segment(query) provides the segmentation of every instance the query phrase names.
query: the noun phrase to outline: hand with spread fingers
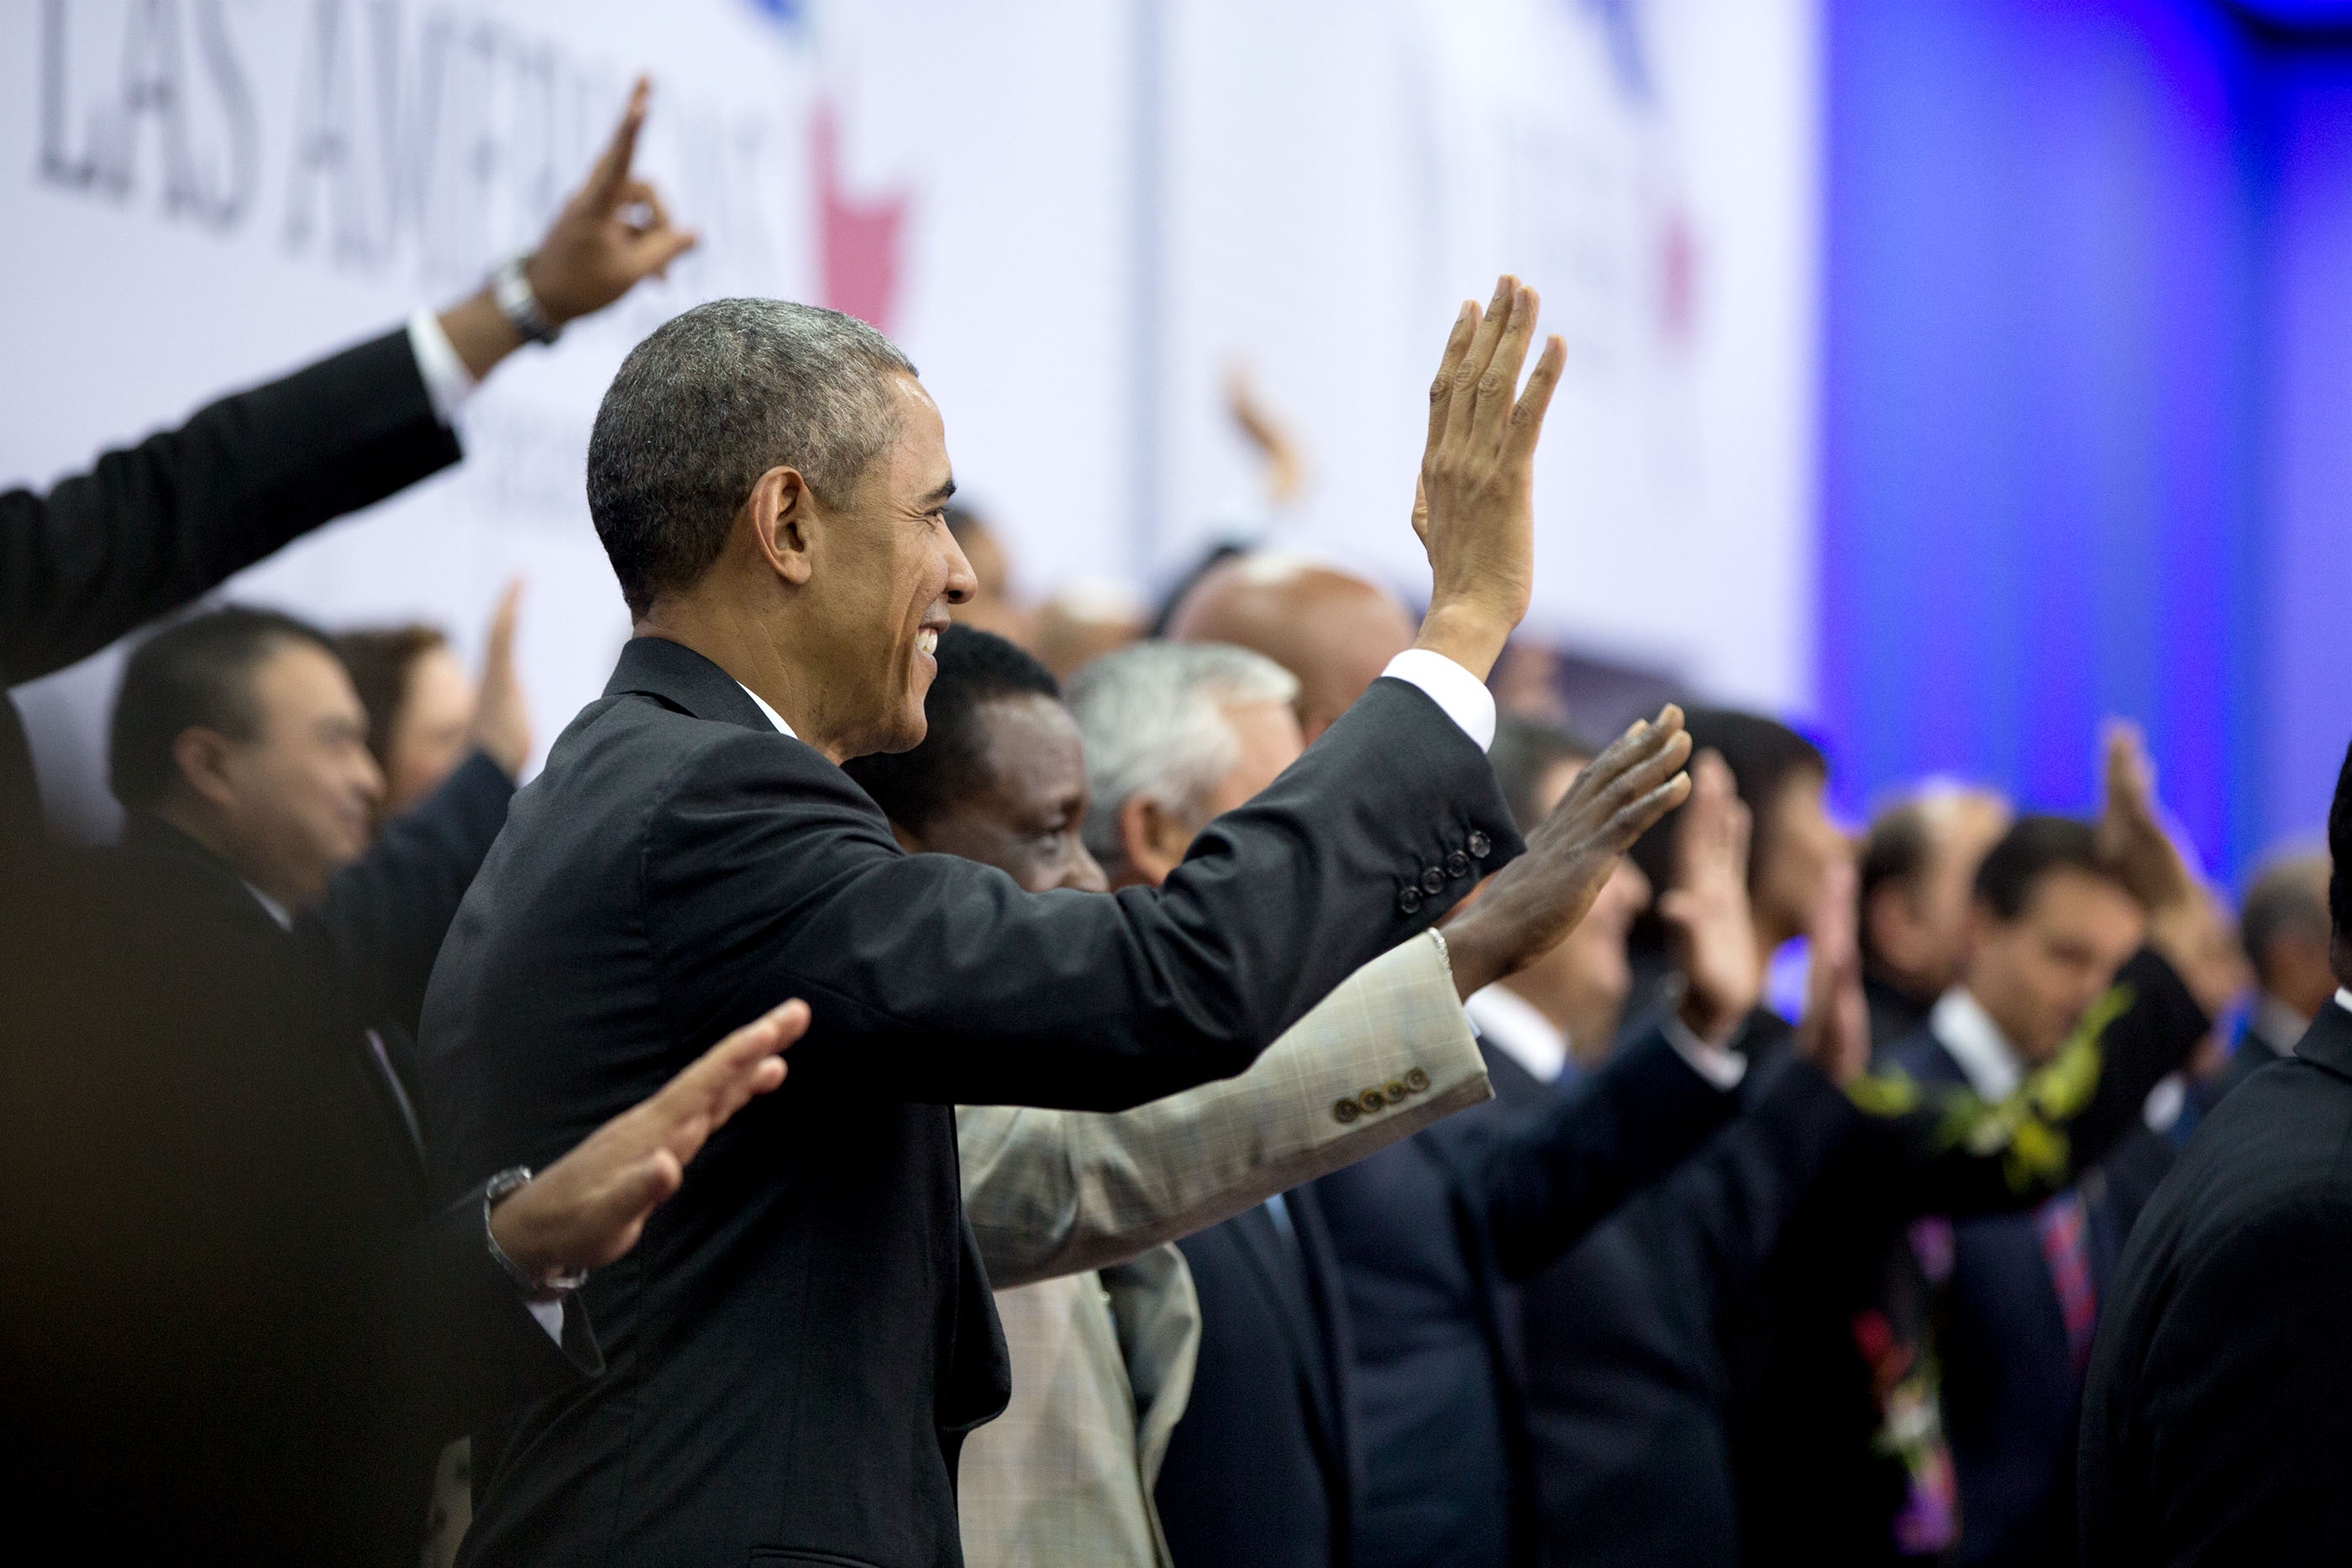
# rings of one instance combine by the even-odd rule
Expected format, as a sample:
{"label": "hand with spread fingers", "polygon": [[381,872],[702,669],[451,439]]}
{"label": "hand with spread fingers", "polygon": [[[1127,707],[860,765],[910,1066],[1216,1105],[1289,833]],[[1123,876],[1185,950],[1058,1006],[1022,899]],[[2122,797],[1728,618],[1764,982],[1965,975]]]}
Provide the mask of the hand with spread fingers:
{"label": "hand with spread fingers", "polygon": [[1472,904],[1444,929],[1458,993],[1464,997],[1526,967],[1562,942],[1584,916],[1622,857],[1643,831],[1688,796],[1692,781],[1682,769],[1691,752],[1680,709],[1668,704],[1654,721],[1638,721],[1580,772],[1554,809],[1528,836],[1527,852],[1497,873]]}
{"label": "hand with spread fingers", "polygon": [[1556,335],[1548,340],[1522,392],[1518,378],[1534,337],[1538,304],[1537,293],[1506,274],[1486,312],[1465,301],[1454,324],[1431,391],[1429,427],[1412,520],[1432,563],[1432,595],[1418,645],[1444,654],[1484,679],[1528,607],[1533,578],[1532,512],[1533,459],[1543,421],[1565,360],[1565,341]]}
{"label": "hand with spread fingers", "polygon": [[678,1189],[688,1166],[709,1137],[751,1099],[779,1087],[786,1073],[781,1052],[805,1032],[811,1016],[806,1003],[793,999],[731,1033],[646,1100],[606,1123],[561,1159],[497,1204],[490,1216],[490,1233],[509,1258],[532,1274],[546,1277],[604,1267],[634,1248],[651,1212]]}
{"label": "hand with spread fingers", "polygon": [[1726,1044],[1761,998],[1763,978],[1747,882],[1751,822],[1748,807],[1738,798],[1731,771],[1721,757],[1712,750],[1699,753],[1689,768],[1693,786],[1676,839],[1675,883],[1658,897],[1657,905],[1684,987],[1679,1012],[1682,1021],[1704,1041]]}
{"label": "hand with spread fingers", "polygon": [[1808,937],[1809,959],[1805,1011],[1796,1035],[1795,1052],[1843,1088],[1867,1069],[1871,1049],[1868,1009],[1863,985],[1858,941],[1857,873],[1852,860],[1842,860],[1830,869]]}

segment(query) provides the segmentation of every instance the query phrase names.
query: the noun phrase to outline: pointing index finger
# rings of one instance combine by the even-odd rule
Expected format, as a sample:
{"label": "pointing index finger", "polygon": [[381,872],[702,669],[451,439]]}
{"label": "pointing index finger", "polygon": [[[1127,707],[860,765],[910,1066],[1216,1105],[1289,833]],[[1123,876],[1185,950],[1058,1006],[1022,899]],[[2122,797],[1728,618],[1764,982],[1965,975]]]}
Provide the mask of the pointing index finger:
{"label": "pointing index finger", "polygon": [[617,203],[623,183],[626,180],[633,161],[635,146],[646,114],[650,90],[649,78],[641,75],[635,81],[619,123],[583,193],[587,194],[601,209],[608,210]]}

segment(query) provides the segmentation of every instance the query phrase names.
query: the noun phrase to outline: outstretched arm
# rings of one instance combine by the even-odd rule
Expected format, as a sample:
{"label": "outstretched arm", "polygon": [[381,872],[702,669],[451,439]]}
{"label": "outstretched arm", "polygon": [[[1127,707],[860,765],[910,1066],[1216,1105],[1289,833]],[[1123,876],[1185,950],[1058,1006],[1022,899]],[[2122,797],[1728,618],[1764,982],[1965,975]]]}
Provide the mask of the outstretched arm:
{"label": "outstretched arm", "polygon": [[[383,499],[458,459],[459,444],[437,414],[408,333],[397,329],[274,382],[209,404],[181,427],[101,456],[89,472],[61,481],[46,497],[24,488],[0,493],[0,679],[12,685],[71,664],[331,519]],[[605,307],[694,243],[669,225],[652,189],[627,173],[647,90],[641,81],[610,147],[535,252],[527,275],[552,325]],[[486,288],[442,315],[439,326],[469,376],[478,380],[522,342]]]}

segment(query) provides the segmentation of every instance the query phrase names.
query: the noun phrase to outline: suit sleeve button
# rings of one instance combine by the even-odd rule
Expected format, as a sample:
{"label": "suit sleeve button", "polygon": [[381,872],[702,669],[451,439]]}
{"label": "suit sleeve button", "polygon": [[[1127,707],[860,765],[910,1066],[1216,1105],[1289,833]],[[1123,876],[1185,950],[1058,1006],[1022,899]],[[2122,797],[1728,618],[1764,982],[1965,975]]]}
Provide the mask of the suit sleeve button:
{"label": "suit sleeve button", "polygon": [[1393,1104],[1401,1103],[1406,1097],[1408,1092],[1405,1083],[1401,1080],[1392,1080],[1385,1084],[1383,1092],[1387,1103]]}
{"label": "suit sleeve button", "polygon": [[1351,1098],[1342,1098],[1336,1102],[1333,1110],[1336,1120],[1342,1124],[1350,1124],[1360,1114],[1357,1103]]}
{"label": "suit sleeve button", "polygon": [[1357,1103],[1362,1112],[1368,1114],[1376,1113],[1383,1109],[1386,1102],[1383,1091],[1378,1088],[1364,1090],[1357,1098]]}
{"label": "suit sleeve button", "polygon": [[1417,913],[1423,901],[1423,896],[1418,885],[1408,885],[1398,894],[1397,906],[1403,915],[1412,915]]}
{"label": "suit sleeve button", "polygon": [[1426,894],[1433,896],[1441,893],[1444,888],[1446,878],[1442,867],[1432,866],[1425,869],[1421,877],[1421,887]]}
{"label": "suit sleeve button", "polygon": [[1415,1093],[1426,1091],[1430,1085],[1429,1076],[1424,1070],[1416,1067],[1408,1071],[1403,1079],[1404,1087],[1410,1092]]}
{"label": "suit sleeve button", "polygon": [[1468,835],[1466,845],[1469,855],[1475,859],[1485,859],[1492,849],[1492,840],[1481,831],[1474,831]]}
{"label": "suit sleeve button", "polygon": [[1449,878],[1458,879],[1467,875],[1471,868],[1471,860],[1463,851],[1456,851],[1450,853],[1444,863],[1444,869]]}

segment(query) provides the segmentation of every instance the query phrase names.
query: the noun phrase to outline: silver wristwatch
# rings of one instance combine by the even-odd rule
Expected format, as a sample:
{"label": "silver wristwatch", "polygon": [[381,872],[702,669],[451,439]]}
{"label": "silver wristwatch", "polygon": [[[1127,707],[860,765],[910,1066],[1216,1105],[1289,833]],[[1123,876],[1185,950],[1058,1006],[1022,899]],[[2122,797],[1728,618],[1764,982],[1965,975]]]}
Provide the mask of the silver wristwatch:
{"label": "silver wristwatch", "polygon": [[499,265],[491,275],[490,285],[496,305],[506,320],[524,340],[552,344],[562,329],[551,320],[529,280],[526,270],[533,254],[522,252]]}
{"label": "silver wristwatch", "polygon": [[490,1226],[491,1212],[499,1201],[530,1183],[532,1173],[527,1166],[506,1168],[489,1178],[484,1188],[483,1215],[486,1242],[491,1257],[527,1298],[541,1301],[557,1299],[578,1289],[589,1277],[585,1270],[535,1274],[511,1259],[499,1245]]}

